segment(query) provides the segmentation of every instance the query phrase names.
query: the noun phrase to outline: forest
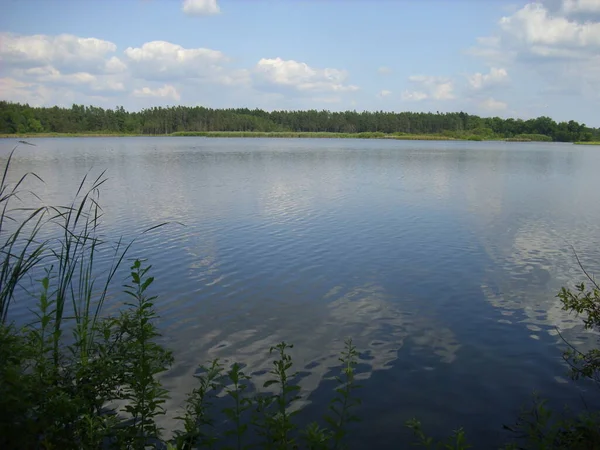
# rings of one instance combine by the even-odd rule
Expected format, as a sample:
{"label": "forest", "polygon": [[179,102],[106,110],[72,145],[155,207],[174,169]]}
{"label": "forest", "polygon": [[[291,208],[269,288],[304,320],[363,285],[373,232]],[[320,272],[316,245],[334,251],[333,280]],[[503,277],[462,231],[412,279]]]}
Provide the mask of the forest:
{"label": "forest", "polygon": [[88,133],[160,135],[189,132],[273,132],[370,133],[429,135],[436,135],[452,138],[509,139],[524,136],[545,136],[547,140],[563,142],[600,141],[600,128],[592,128],[572,120],[568,122],[557,122],[545,116],[527,120],[495,117],[481,117],[463,112],[441,113],[367,111],[363,112],[352,111],[334,112],[326,110],[286,111],[268,111],[244,108],[226,109],[215,109],[198,106],[153,107],[134,112],[127,111],[121,106],[111,109],[73,104],[71,108],[53,107],[34,107],[24,104],[0,101],[0,134],[67,133]]}

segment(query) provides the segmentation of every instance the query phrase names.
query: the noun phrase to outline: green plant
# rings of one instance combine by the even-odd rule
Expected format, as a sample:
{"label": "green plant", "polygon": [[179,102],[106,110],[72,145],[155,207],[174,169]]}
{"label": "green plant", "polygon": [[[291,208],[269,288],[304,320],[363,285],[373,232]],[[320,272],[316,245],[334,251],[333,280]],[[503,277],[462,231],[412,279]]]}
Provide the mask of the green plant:
{"label": "green plant", "polygon": [[406,426],[413,431],[412,432],[417,439],[417,441],[412,445],[428,449],[466,450],[472,446],[467,444],[464,430],[461,428],[454,430],[451,436],[445,441],[436,441],[431,437],[426,435],[423,430],[420,422],[416,419],[412,419],[406,422]]}
{"label": "green plant", "polygon": [[220,388],[223,368],[218,359],[214,359],[209,367],[204,366],[200,367],[201,373],[195,376],[198,381],[198,387],[193,390],[189,395],[186,401],[186,407],[184,416],[177,418],[184,423],[184,431],[177,430],[175,433],[175,440],[174,444],[179,450],[205,447],[212,448],[217,440],[215,436],[206,429],[214,426],[214,420],[211,413],[211,409],[214,399]]}
{"label": "green plant", "polygon": [[[28,193],[36,197],[32,192],[22,188],[24,184],[30,177],[42,181],[35,173],[26,173],[13,185],[9,185],[8,178],[9,169],[17,147],[14,147],[8,157],[0,183],[0,235],[2,239],[0,249],[0,323],[5,324],[7,320],[9,308],[14,298],[15,291],[23,278],[42,262],[45,255],[46,242],[37,240],[45,221],[48,211],[45,207],[32,208],[23,206],[13,207],[15,201],[21,201],[22,196]],[[16,223],[15,229],[6,236],[8,225]],[[13,214],[25,214],[23,218],[14,217]]]}
{"label": "green plant", "polygon": [[340,448],[343,440],[346,434],[346,427],[348,423],[357,421],[359,418],[351,413],[351,409],[356,406],[360,405],[360,399],[354,397],[352,392],[361,386],[356,384],[355,375],[355,368],[357,364],[358,353],[351,339],[346,339],[344,351],[339,359],[342,364],[342,372],[341,376],[337,376],[336,380],[340,386],[335,389],[337,394],[331,402],[329,408],[332,414],[326,417],[326,420],[332,429],[332,438],[335,449]]}
{"label": "green plant", "polygon": [[330,429],[324,427],[320,427],[317,422],[312,422],[303,430],[302,434],[303,441],[306,445],[306,448],[310,450],[325,450],[330,448],[330,444],[332,437],[332,433]]}
{"label": "green plant", "polygon": [[600,447],[600,414],[586,412],[578,415],[568,414],[558,415],[547,406],[545,400],[534,394],[533,403],[530,407],[522,409],[515,424],[511,426],[504,426],[505,429],[513,433],[519,443],[514,442],[506,446],[506,448],[521,448],[541,450],[564,449],[574,450],[595,449]]}
{"label": "green plant", "polygon": [[153,306],[153,302],[157,297],[148,297],[146,291],[155,279],[146,275],[152,266],[143,267],[140,260],[136,260],[131,267],[131,274],[132,284],[125,286],[125,293],[133,298],[133,302],[125,304],[131,307],[129,311],[121,316],[119,325],[128,334],[128,353],[132,356],[130,363],[126,363],[126,386],[123,398],[129,402],[123,409],[130,415],[132,421],[128,428],[132,447],[138,449],[144,449],[155,439],[160,439],[160,430],[155,421],[156,416],[166,413],[162,405],[168,397],[168,393],[162,386],[157,377],[160,373],[165,372],[172,363],[172,354],[154,341],[160,335],[153,321],[156,317]]}
{"label": "green plant", "polygon": [[269,373],[274,377],[264,383],[264,389],[273,385],[278,386],[278,393],[271,395],[260,395],[256,397],[254,423],[258,433],[263,439],[261,446],[268,448],[285,449],[295,446],[295,439],[290,435],[297,427],[291,420],[295,413],[288,411],[290,404],[298,398],[299,386],[290,383],[290,379],[297,374],[290,372],[293,365],[292,359],[288,352],[294,346],[282,342],[270,348],[270,354],[276,351],[278,356],[273,362],[273,368]]}
{"label": "green plant", "polygon": [[[575,286],[575,292],[563,287],[558,295],[563,305],[563,310],[573,312],[582,317],[583,324],[586,330],[593,330],[600,331],[600,287],[591,275],[583,268],[576,254],[579,264],[584,273],[591,284],[591,288],[587,288],[584,282]],[[571,375],[573,379],[586,378],[592,380],[597,383],[600,383],[600,348],[594,348],[585,352],[581,352],[565,340],[568,346],[567,350],[564,354],[564,358],[571,367]]]}
{"label": "green plant", "polygon": [[529,141],[550,142],[552,142],[553,138],[544,134],[537,134],[533,133],[531,134],[518,134],[513,137],[514,140]]}
{"label": "green plant", "polygon": [[[102,214],[98,201],[100,187],[105,180],[102,174],[90,183],[84,177],[70,206],[29,208],[12,206],[29,192],[24,187],[27,178],[41,179],[31,173],[21,177],[13,187],[8,184],[8,173],[14,148],[5,167],[0,188],[0,236],[1,240],[0,299],[0,448],[96,448],[107,440],[115,442],[124,435],[122,422],[108,406],[116,400],[129,400],[136,410],[134,423],[148,428],[153,412],[153,399],[160,393],[153,381],[143,377],[144,369],[156,373],[155,366],[161,363],[160,353],[153,343],[156,334],[151,321],[154,316],[151,300],[142,295],[152,281],[134,279],[138,303],[119,318],[104,318],[101,314],[110,284],[131,244],[125,246],[120,239],[112,249],[114,257],[110,268],[100,273],[95,267],[95,255],[110,244],[98,233]],[[17,291],[23,300],[25,293],[38,300],[32,311],[33,321],[19,329],[9,321],[9,313]],[[25,282],[43,272],[42,279],[28,287]],[[39,239],[47,233],[59,236],[55,239]],[[142,278],[146,271],[138,266],[137,276]]]}
{"label": "green plant", "polygon": [[244,392],[248,386],[249,377],[241,370],[240,364],[236,362],[227,373],[227,377],[232,385],[225,388],[225,392],[234,402],[234,407],[222,409],[228,419],[233,423],[234,428],[226,431],[225,436],[235,436],[236,442],[235,449],[240,450],[245,447],[242,446],[242,439],[248,428],[248,424],[242,422],[243,414],[250,409],[253,401],[249,398],[244,396]]}
{"label": "green plant", "polygon": [[[359,387],[355,382],[354,375],[358,354],[351,340],[347,340],[345,349],[339,360],[343,363],[342,376],[336,377],[339,384],[336,397],[330,404],[331,415],[324,417],[330,427],[323,427],[313,422],[301,431],[294,421],[297,413],[289,411],[293,402],[298,399],[299,386],[291,382],[297,374],[292,372],[293,362],[289,352],[292,346],[284,342],[270,348],[269,352],[276,355],[270,373],[272,377],[263,384],[263,388],[278,387],[275,393],[259,392],[249,396],[246,392],[253,379],[244,373],[240,364],[234,363],[226,373],[218,360],[213,361],[209,367],[201,367],[201,374],[197,375],[199,386],[192,391],[186,403],[186,413],[180,418],[185,428],[176,432],[172,444],[176,449],[214,448],[226,438],[234,438],[233,447],[219,447],[239,449],[253,447],[272,449],[289,449],[298,448],[302,442],[307,449],[335,449],[343,447],[348,423],[357,420],[351,410],[360,403],[354,397],[354,390]],[[225,420],[226,429],[221,436],[216,431],[214,425],[218,418],[213,404],[222,399],[233,404],[220,410]],[[256,435],[258,442],[253,442],[246,434]]]}

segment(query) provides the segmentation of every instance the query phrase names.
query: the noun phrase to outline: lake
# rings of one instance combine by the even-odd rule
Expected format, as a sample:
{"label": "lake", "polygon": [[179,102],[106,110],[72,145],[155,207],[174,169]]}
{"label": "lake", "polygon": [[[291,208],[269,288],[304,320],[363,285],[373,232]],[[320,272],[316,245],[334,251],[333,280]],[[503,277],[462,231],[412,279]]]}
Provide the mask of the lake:
{"label": "lake", "polygon": [[[145,228],[167,221],[176,222],[138,238],[130,255],[149,259],[156,279],[153,289],[165,343],[174,350],[176,362],[164,381],[173,396],[168,405],[173,417],[194,383],[192,377],[198,365],[216,357],[244,362],[249,372],[264,370],[269,364],[268,347],[283,340],[296,344],[292,352],[304,391],[301,420],[311,420],[329,399],[344,338],[352,337],[360,352],[361,422],[351,427],[352,448],[397,448],[413,439],[402,423],[416,415],[431,434],[446,435],[462,424],[476,446],[490,448],[506,439],[502,424],[512,424],[522,404],[528,401],[534,389],[558,406],[582,407],[578,387],[567,381],[567,369],[561,358],[562,342],[555,329],[582,347],[595,342],[596,336],[583,333],[578,319],[563,312],[556,294],[560,287],[584,280],[571,246],[590,273],[600,272],[600,148],[552,143],[458,142],[330,139],[276,139],[148,138],[110,138],[28,139],[37,146],[19,146],[14,161],[12,180],[26,171],[34,171],[46,182],[32,185],[47,204],[67,204],[87,171],[96,175],[106,168],[108,180],[101,191],[105,234],[132,238]],[[23,322],[28,315],[27,301],[15,303],[11,318]],[[3,165],[16,140],[0,139],[0,155]]]}

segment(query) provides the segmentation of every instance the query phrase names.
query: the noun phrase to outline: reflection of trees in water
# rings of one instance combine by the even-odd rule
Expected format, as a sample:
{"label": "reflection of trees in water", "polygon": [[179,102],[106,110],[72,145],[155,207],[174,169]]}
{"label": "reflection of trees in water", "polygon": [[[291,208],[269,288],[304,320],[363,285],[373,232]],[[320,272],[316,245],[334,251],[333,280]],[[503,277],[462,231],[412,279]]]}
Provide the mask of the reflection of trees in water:
{"label": "reflection of trees in water", "polygon": [[344,346],[344,339],[351,336],[361,354],[360,361],[361,368],[359,378],[369,378],[373,371],[390,369],[406,339],[410,339],[415,351],[432,353],[438,356],[442,362],[453,362],[460,345],[450,330],[441,327],[425,318],[401,307],[408,304],[390,301],[383,288],[373,284],[368,284],[348,290],[341,286],[331,289],[320,304],[302,305],[291,305],[272,313],[262,312],[260,317],[233,317],[226,323],[218,324],[227,328],[211,327],[210,323],[201,324],[203,332],[198,334],[198,327],[190,327],[180,331],[179,340],[169,343],[175,350],[175,364],[165,382],[165,387],[171,391],[172,398],[166,406],[171,418],[177,415],[176,411],[182,404],[186,395],[195,385],[192,375],[198,369],[195,364],[218,358],[227,364],[235,360],[246,364],[245,373],[252,373],[254,386],[261,386],[268,377],[267,371],[271,368],[271,358],[267,352],[270,347],[282,341],[295,344],[291,352],[295,362],[295,369],[301,372],[299,380],[303,395],[297,406],[305,405],[311,392],[316,390],[325,377],[331,377],[332,369],[339,366],[338,358]]}

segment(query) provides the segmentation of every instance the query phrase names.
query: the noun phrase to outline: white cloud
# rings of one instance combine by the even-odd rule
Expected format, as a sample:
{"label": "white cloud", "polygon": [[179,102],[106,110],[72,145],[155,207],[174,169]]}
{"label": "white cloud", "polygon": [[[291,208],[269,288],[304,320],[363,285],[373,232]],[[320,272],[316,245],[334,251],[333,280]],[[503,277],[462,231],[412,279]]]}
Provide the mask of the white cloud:
{"label": "white cloud", "polygon": [[317,97],[311,98],[311,102],[319,103],[332,104],[339,103],[343,100],[339,97],[332,96],[330,97]]}
{"label": "white cloud", "polygon": [[146,80],[161,80],[165,81],[179,79],[215,78],[222,70],[221,64],[229,60],[222,52],[204,48],[195,48],[187,49],[179,45],[164,41],[152,41],[144,44],[138,48],[129,47],[124,52],[129,66],[133,75]]}
{"label": "white cloud", "polygon": [[515,57],[515,53],[512,49],[507,47],[502,41],[499,36],[476,37],[477,44],[473,47],[466,50],[466,53],[472,56],[479,58],[492,67],[497,66],[505,66],[511,64]]}
{"label": "white cloud", "polygon": [[427,99],[429,96],[425,93],[421,91],[410,91],[406,90],[401,94],[401,98],[406,101],[419,101]]}
{"label": "white cloud", "polygon": [[[597,18],[591,13],[600,9],[600,1],[564,1],[558,5],[553,5],[553,2],[527,4],[511,15],[503,17],[499,20],[498,35],[479,38],[476,46],[467,52],[481,58],[494,66],[506,66],[517,61],[530,65],[545,61],[557,60],[584,61],[597,55],[600,50],[600,13]],[[580,21],[578,15],[572,17],[564,11],[587,11]]]}
{"label": "white cloud", "polygon": [[220,9],[217,3],[217,0],[184,0],[182,6],[182,11],[186,14],[192,16],[202,16],[215,15],[220,13]]}
{"label": "white cloud", "polygon": [[480,103],[480,106],[487,111],[497,111],[506,110],[508,106],[505,102],[495,100],[495,99],[490,97],[486,99]]}
{"label": "white cloud", "polygon": [[67,74],[63,74],[52,66],[47,66],[43,67],[37,67],[25,70],[25,74],[30,76],[40,82],[72,84],[88,84],[96,81],[96,77],[90,73],[84,72],[80,72]]}
{"label": "white cloud", "polygon": [[82,38],[67,34],[55,36],[39,35],[24,36],[11,33],[0,33],[0,59],[4,66],[26,68],[52,66],[64,73],[88,72],[96,74],[113,70],[118,67],[117,59],[110,59],[107,67],[107,55],[115,52],[117,48],[114,43],[96,38]]}
{"label": "white cloud", "polygon": [[387,75],[392,73],[392,69],[386,66],[382,66],[378,68],[378,73],[383,75]]}
{"label": "white cloud", "polygon": [[176,88],[172,85],[165,84],[164,86],[157,88],[153,89],[149,87],[142,87],[144,88],[134,90],[132,94],[137,97],[154,97],[168,99],[172,99],[178,101],[181,99],[180,95]]}
{"label": "white cloud", "polygon": [[7,77],[8,78],[0,78],[0,94],[3,98],[12,90],[17,90],[30,87],[33,85],[31,83],[27,83]]}
{"label": "white cloud", "polygon": [[556,15],[552,15],[541,3],[531,3],[526,5],[511,16],[503,17],[499,22],[501,30],[509,37],[523,45],[533,53],[537,53],[546,56],[551,54],[553,49],[558,50],[563,49],[586,49],[590,51],[597,51],[600,47],[600,23],[587,22],[583,23]]}
{"label": "white cloud", "polygon": [[227,71],[224,69],[220,69],[215,75],[215,81],[223,85],[235,87],[249,87],[251,84],[251,72],[246,69],[240,69]]}
{"label": "white cloud", "polygon": [[[220,105],[237,106],[240,101],[264,106],[266,101],[272,110],[285,105],[289,108],[311,107],[315,104],[339,104],[350,99],[344,95],[357,91],[358,87],[350,83],[346,71],[332,68],[314,68],[305,63],[279,58],[263,58],[250,68],[233,67],[230,59],[220,51],[207,48],[187,48],[167,41],[153,41],[126,48],[119,55],[115,44],[94,38],[83,38],[71,35],[51,36],[39,35],[23,36],[0,32],[0,78],[4,77],[3,86],[4,98],[36,104],[64,104],[70,102],[89,104],[114,105],[113,95],[129,92],[128,100],[138,107],[143,98],[163,102],[180,100],[182,90],[190,95],[190,102],[217,98]],[[276,101],[269,97],[269,93],[280,93]],[[215,91],[214,84],[223,88]],[[13,94],[5,93],[12,89]]]}
{"label": "white cloud", "polygon": [[424,99],[445,100],[454,99],[454,85],[451,79],[440,77],[416,75],[409,77],[409,81],[419,88],[415,90],[408,90],[403,92],[402,97],[405,100],[419,101]]}
{"label": "white cloud", "polygon": [[273,59],[262,58],[257,64],[254,71],[256,80],[260,86],[267,88],[278,87],[291,89],[298,92],[349,92],[358,90],[357,86],[345,84],[347,73],[342,70],[329,68],[321,69],[313,68],[304,63],[291,60],[284,60],[278,57]]}
{"label": "white cloud", "polygon": [[105,79],[103,80],[98,80],[91,85],[91,90],[100,93],[104,93],[104,94],[121,92],[125,90],[125,87],[123,83],[119,81],[110,79]]}
{"label": "white cloud", "polygon": [[21,70],[14,71],[13,74],[20,75],[22,79],[41,85],[62,86],[68,87],[78,91],[96,95],[99,93],[117,93],[125,90],[123,83],[114,77],[107,75],[94,75],[86,72],[66,73],[65,75],[52,66],[44,66]]}
{"label": "white cloud", "polygon": [[107,62],[106,60],[105,68],[105,72],[108,73],[113,74],[125,72],[127,70],[127,66],[118,58],[113,56]]}
{"label": "white cloud", "polygon": [[480,90],[487,87],[505,82],[508,78],[508,73],[506,69],[502,68],[498,68],[492,67],[488,74],[476,73],[467,77],[470,86],[475,90]]}
{"label": "white cloud", "polygon": [[382,98],[385,97],[386,97],[392,94],[392,92],[388,90],[383,90],[378,93],[378,97]]}
{"label": "white cloud", "polygon": [[59,102],[52,102],[52,98],[53,90],[52,90],[45,86],[33,83],[25,82],[8,77],[0,78],[0,99],[16,102],[27,103],[32,106],[43,106]]}
{"label": "white cloud", "polygon": [[600,1],[596,0],[563,0],[561,10],[567,15],[582,13],[600,14]]}
{"label": "white cloud", "polygon": [[[478,39],[477,46],[468,52],[479,58],[492,67],[502,67],[518,78],[532,76],[531,80],[532,86],[539,87],[539,96],[544,92],[565,93],[564,96],[581,95],[588,99],[600,98],[600,0],[545,0],[526,4],[512,14],[501,18],[495,35]],[[477,84],[478,80],[470,80]]]}

